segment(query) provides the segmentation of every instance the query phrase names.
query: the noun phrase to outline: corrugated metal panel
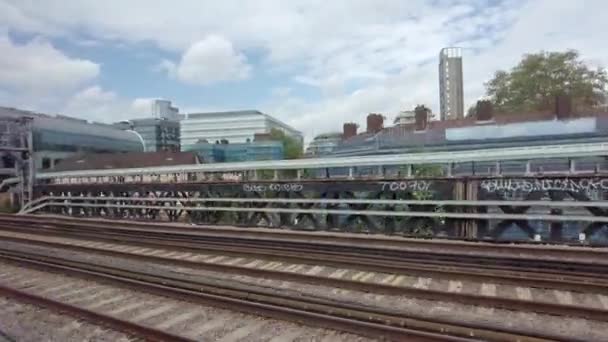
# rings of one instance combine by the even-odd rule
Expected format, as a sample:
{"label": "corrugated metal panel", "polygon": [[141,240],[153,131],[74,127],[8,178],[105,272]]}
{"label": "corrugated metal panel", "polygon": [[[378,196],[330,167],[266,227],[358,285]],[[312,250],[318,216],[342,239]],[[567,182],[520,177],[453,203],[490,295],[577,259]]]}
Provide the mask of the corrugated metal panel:
{"label": "corrugated metal panel", "polygon": [[589,156],[608,156],[608,143],[604,142],[586,143],[561,145],[525,146],[513,148],[485,149],[458,151],[396,154],[344,157],[340,158],[318,158],[287,160],[229,163],[219,163],[199,165],[187,165],[147,168],[135,168],[118,170],[105,170],[66,172],[40,173],[36,175],[36,179],[45,179],[59,177],[82,177],[145,174],[175,172],[231,172],[247,170],[287,170],[317,168],[329,168],[354,166],[403,165],[417,165],[422,164],[475,162],[488,161],[523,160],[549,158],[577,158]]}
{"label": "corrugated metal panel", "polygon": [[596,131],[596,118],[592,117],[581,118],[565,121],[557,120],[515,123],[500,125],[493,124],[488,125],[454,128],[446,129],[446,140],[451,141],[474,140],[507,139],[517,137],[536,137],[546,135],[565,135],[585,133],[592,133]]}

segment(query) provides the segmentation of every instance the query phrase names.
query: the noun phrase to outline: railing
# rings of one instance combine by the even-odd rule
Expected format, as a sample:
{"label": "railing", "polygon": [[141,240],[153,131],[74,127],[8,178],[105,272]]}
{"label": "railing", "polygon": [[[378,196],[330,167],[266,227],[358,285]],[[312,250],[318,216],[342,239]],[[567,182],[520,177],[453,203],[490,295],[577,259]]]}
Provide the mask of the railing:
{"label": "railing", "polygon": [[[295,229],[341,231],[435,237],[461,238],[480,240],[550,240],[554,242],[570,242],[608,244],[608,236],[603,236],[600,231],[608,222],[608,201],[578,201],[460,200],[418,200],[295,198],[229,198],[209,197],[205,198],[167,197],[81,196],[42,196],[22,210],[21,214],[44,213],[74,216],[144,220],[161,220],[199,224],[225,224]],[[556,237],[552,230],[567,230],[570,238]],[[511,236],[506,232],[513,228],[519,233]],[[573,225],[567,229],[563,225]]]}
{"label": "railing", "polygon": [[[502,200],[498,201],[488,200],[394,200],[368,199],[315,199],[303,198],[299,199],[285,198],[198,198],[172,197],[125,197],[103,196],[43,196],[30,203],[25,209],[37,204],[42,203],[49,206],[50,202],[55,200],[68,201],[128,201],[151,202],[173,202],[181,205],[185,204],[204,203],[254,203],[277,204],[359,204],[382,205],[424,205],[465,207],[512,206],[523,206],[527,207],[534,206],[562,208],[586,208],[591,207],[604,208],[608,208],[608,201],[592,201],[584,202],[566,201],[562,202],[546,201],[516,201]],[[558,220],[567,220],[565,217],[559,216]],[[517,218],[525,218],[522,216],[517,216]]]}
{"label": "railing", "polygon": [[19,179],[17,178],[8,178],[4,180],[0,183],[0,191],[3,191],[5,186],[7,186],[19,183]]}

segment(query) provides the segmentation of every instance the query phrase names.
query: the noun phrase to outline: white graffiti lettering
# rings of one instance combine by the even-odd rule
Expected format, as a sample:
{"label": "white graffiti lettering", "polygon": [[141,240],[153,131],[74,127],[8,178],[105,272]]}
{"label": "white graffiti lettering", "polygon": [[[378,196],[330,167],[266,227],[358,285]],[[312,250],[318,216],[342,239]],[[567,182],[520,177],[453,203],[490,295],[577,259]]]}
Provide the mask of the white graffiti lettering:
{"label": "white graffiti lettering", "polygon": [[287,183],[283,184],[279,183],[271,183],[269,184],[243,184],[243,190],[247,192],[255,192],[276,191],[299,192],[303,190],[303,185],[298,183]]}
{"label": "white graffiti lettering", "polygon": [[598,190],[608,190],[608,179],[591,178],[575,179],[562,178],[560,179],[537,179],[533,180],[527,179],[500,179],[484,180],[480,185],[481,189],[487,192],[493,193],[500,192],[522,192],[526,193],[542,191],[588,192]]}
{"label": "white graffiti lettering", "polygon": [[432,181],[418,180],[413,180],[411,181],[403,181],[385,182],[381,182],[382,186],[381,188],[383,192],[384,191],[389,190],[394,192],[397,191],[428,191],[432,184]]}

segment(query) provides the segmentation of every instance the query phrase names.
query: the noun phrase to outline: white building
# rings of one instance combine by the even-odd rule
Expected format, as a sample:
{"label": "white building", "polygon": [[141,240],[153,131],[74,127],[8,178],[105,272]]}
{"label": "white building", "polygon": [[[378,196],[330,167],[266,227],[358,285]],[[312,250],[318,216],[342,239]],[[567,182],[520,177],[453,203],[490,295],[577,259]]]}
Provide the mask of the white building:
{"label": "white building", "polygon": [[306,150],[306,156],[312,156],[323,155],[331,153],[341,141],[343,136],[342,132],[333,132],[317,135],[313,140],[308,146]]}
{"label": "white building", "polygon": [[445,120],[460,119],[464,118],[463,82],[462,55],[462,48],[449,47],[451,48],[444,48],[440,51],[439,62],[439,77],[440,99],[440,120]]}
{"label": "white building", "polygon": [[244,110],[242,111],[212,112],[204,113],[193,113],[185,115],[180,122],[180,130],[181,136],[180,140],[182,151],[186,151],[190,145],[194,144],[198,141],[204,139],[211,143],[224,139],[228,140],[231,143],[241,143],[254,140],[254,135],[259,134],[270,133],[272,129],[278,129],[284,132],[285,134],[301,141],[303,140],[302,133],[296,130],[292,127],[268,115],[256,110]]}
{"label": "white building", "polygon": [[155,118],[164,118],[170,120],[179,120],[179,108],[173,107],[171,101],[167,100],[157,99],[152,103],[152,116]]}
{"label": "white building", "polygon": [[413,111],[401,111],[396,117],[394,121],[395,126],[396,125],[402,125],[411,124],[415,123],[415,112]]}

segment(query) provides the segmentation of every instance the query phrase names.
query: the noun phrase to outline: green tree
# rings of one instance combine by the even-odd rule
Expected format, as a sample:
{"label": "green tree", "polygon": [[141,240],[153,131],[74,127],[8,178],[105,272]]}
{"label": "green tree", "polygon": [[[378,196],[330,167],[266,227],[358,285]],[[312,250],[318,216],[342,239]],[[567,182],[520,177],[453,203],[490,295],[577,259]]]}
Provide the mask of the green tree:
{"label": "green tree", "polygon": [[273,140],[277,140],[282,142],[283,146],[285,159],[297,159],[302,157],[303,152],[303,148],[302,143],[298,140],[284,134],[284,132],[278,129],[271,129],[270,135]]}
{"label": "green tree", "polygon": [[476,104],[472,104],[468,109],[466,115],[466,117],[472,117],[476,116],[477,111]]}
{"label": "green tree", "polygon": [[420,165],[415,165],[413,168],[413,173],[415,177],[438,177],[442,176],[444,172],[442,167],[441,165],[433,164],[422,164]]}
{"label": "green tree", "polygon": [[497,112],[517,112],[524,113],[528,111],[553,109],[556,96],[562,94],[571,95],[573,106],[589,107],[601,104],[605,101],[608,90],[608,77],[605,69],[599,68],[594,69],[585,64],[580,58],[579,53],[573,50],[569,50],[565,52],[542,52],[524,55],[520,63],[509,71],[498,70],[492,79],[485,84],[487,94]]}

